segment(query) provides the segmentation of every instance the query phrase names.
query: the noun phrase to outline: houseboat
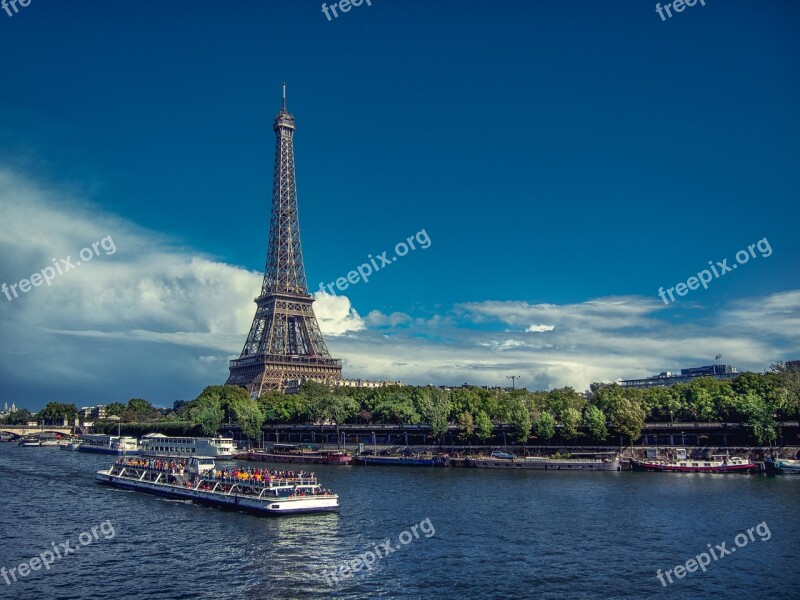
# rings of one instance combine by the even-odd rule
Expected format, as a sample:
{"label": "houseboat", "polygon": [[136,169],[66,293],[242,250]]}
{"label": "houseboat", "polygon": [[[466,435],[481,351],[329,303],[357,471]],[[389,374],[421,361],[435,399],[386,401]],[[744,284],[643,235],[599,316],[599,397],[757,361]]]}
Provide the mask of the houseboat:
{"label": "houseboat", "polygon": [[348,452],[340,450],[314,450],[291,444],[281,444],[275,443],[270,450],[253,450],[247,453],[244,458],[253,461],[281,463],[322,464],[335,465],[346,465],[351,463],[353,459]]}
{"label": "houseboat", "polygon": [[101,484],[177,499],[185,499],[202,504],[265,515],[279,515],[336,511],[339,507],[338,495],[323,488],[312,473],[285,472],[264,476],[250,472],[234,470],[218,471],[213,458],[195,456],[185,460],[172,461],[150,460],[142,458],[120,458],[110,468],[96,472],[96,481]]}
{"label": "houseboat", "polygon": [[518,457],[504,453],[494,452],[488,457],[466,458],[466,466],[478,468],[526,470],[565,471],[621,471],[619,453],[595,454],[572,454],[567,456],[545,457],[530,456],[526,457]]}
{"label": "houseboat", "polygon": [[632,458],[630,462],[632,470],[637,471],[664,472],[743,473],[757,472],[758,466],[748,459],[737,457],[730,457],[726,455],[714,455],[709,459],[680,458],[673,460],[647,459],[638,460]]}

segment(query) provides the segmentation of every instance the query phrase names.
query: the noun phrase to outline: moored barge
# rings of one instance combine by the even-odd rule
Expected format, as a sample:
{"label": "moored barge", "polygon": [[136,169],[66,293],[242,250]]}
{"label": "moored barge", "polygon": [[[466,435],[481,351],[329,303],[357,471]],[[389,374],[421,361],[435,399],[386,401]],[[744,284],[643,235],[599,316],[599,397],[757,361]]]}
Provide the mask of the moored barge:
{"label": "moored barge", "polygon": [[466,458],[466,466],[475,468],[528,470],[563,471],[621,471],[620,456],[616,453],[603,457],[594,455],[585,457],[578,455],[572,455],[568,457],[517,457],[510,454],[496,452],[488,457]]}
{"label": "moored barge", "polygon": [[303,448],[297,445],[289,444],[274,444],[271,450],[251,450],[243,458],[247,460],[263,462],[311,464],[344,465],[350,464],[354,458],[347,452],[340,450],[314,450]]}

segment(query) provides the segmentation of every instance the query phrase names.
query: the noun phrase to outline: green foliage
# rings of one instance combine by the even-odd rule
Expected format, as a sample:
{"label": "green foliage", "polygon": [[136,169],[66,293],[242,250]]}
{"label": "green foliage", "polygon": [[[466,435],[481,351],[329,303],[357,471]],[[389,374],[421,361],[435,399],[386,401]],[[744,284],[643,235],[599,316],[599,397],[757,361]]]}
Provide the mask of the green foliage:
{"label": "green foliage", "polygon": [[125,404],[118,402],[114,402],[105,406],[105,410],[106,416],[117,416],[122,417],[127,408]]}
{"label": "green foliage", "polygon": [[249,439],[258,440],[261,435],[261,430],[264,420],[264,416],[257,402],[249,397],[245,398],[237,397],[230,400],[230,407],[235,419],[241,427],[243,432]]}
{"label": "green foliage", "polygon": [[475,417],[476,433],[477,437],[483,441],[484,441],[492,437],[494,429],[492,422],[488,415],[484,411],[480,410]]}
{"label": "green foliage", "polygon": [[631,398],[622,397],[616,402],[612,408],[610,418],[612,423],[618,432],[629,439],[631,444],[640,437],[644,426],[644,420],[645,416],[644,411],[636,400]]}
{"label": "green foliage", "polygon": [[461,431],[459,434],[459,438],[468,444],[476,431],[475,423],[472,415],[470,412],[464,411],[458,416],[458,424]]}
{"label": "green foliage", "polygon": [[300,394],[283,394],[279,392],[269,392],[257,400],[267,422],[275,424],[282,423],[297,423],[301,422],[305,419],[306,409],[304,397]]}
{"label": "green foliage", "polygon": [[436,388],[418,388],[412,395],[416,411],[420,414],[422,422],[430,426],[433,437],[438,439],[442,435],[447,432],[449,424],[448,418],[451,410],[451,404],[447,394]]}
{"label": "green foliage", "polygon": [[358,415],[360,409],[360,405],[354,398],[349,395],[339,395],[329,392],[318,400],[316,405],[311,408],[317,420],[330,423],[335,423],[337,426],[353,419]]}
{"label": "green foliage", "polygon": [[557,422],[551,413],[545,411],[540,414],[533,424],[534,430],[539,438],[549,440],[553,438],[556,431],[555,427]]}
{"label": "green foliage", "polygon": [[597,442],[603,442],[608,436],[608,432],[606,424],[606,417],[600,409],[593,405],[588,405],[584,411],[582,421],[584,426],[587,430],[590,438]]}
{"label": "green foliage", "polygon": [[405,390],[401,389],[390,389],[384,393],[379,395],[380,399],[374,408],[373,415],[380,422],[385,423],[408,424],[419,424],[421,421],[421,416],[417,411],[412,400],[409,396],[409,390]]}
{"label": "green foliage", "polygon": [[3,424],[10,425],[24,425],[30,421],[35,420],[32,413],[27,409],[18,409],[0,420]]}
{"label": "green foliage", "polygon": [[532,424],[530,413],[522,397],[517,397],[513,402],[510,408],[510,412],[508,422],[513,426],[513,439],[518,442],[525,443],[529,440]]}
{"label": "green foliage", "polygon": [[74,404],[59,403],[55,402],[50,402],[41,410],[36,415],[36,420],[49,425],[62,425],[65,416],[70,424],[78,414],[78,410]]}
{"label": "green foliage", "polygon": [[572,406],[569,406],[561,412],[561,419],[563,427],[562,434],[565,439],[569,440],[577,437],[580,433],[579,428],[581,424],[581,420],[582,416],[580,410]]}

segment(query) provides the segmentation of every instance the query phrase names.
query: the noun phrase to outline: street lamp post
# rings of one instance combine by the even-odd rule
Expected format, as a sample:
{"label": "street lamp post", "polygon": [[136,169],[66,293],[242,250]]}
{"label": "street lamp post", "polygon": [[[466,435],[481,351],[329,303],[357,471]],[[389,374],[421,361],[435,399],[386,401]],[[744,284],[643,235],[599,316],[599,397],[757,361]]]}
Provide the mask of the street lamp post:
{"label": "street lamp post", "polygon": [[520,376],[514,375],[510,376],[507,376],[507,379],[510,379],[512,382],[512,390],[516,389],[515,388],[515,381],[520,378]]}

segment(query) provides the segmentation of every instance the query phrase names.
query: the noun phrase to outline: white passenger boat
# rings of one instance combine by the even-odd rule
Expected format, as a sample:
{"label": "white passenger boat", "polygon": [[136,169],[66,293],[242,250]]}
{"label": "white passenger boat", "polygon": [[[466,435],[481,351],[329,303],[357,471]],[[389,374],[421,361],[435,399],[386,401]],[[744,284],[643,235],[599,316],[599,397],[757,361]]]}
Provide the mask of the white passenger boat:
{"label": "white passenger boat", "polygon": [[232,459],[236,454],[236,447],[232,438],[217,437],[213,438],[171,437],[158,433],[152,433],[142,437],[140,444],[140,452],[142,456],[153,457],[163,457],[186,458],[193,456],[208,456],[219,459]]}
{"label": "white passenger boat", "polygon": [[91,434],[82,436],[82,442],[78,448],[79,451],[86,452],[119,455],[117,456],[123,456],[137,454],[139,450],[137,438],[132,437]]}
{"label": "white passenger boat", "polygon": [[41,441],[37,438],[23,438],[19,443],[20,446],[27,447],[37,447],[41,446]]}
{"label": "white passenger boat", "polygon": [[240,471],[217,471],[214,459],[210,457],[193,457],[185,461],[165,461],[140,458],[120,458],[110,468],[96,472],[96,481],[102,484],[173,498],[184,499],[219,507],[256,513],[274,515],[336,511],[339,507],[338,495],[323,489],[314,476],[306,473],[264,477]]}

